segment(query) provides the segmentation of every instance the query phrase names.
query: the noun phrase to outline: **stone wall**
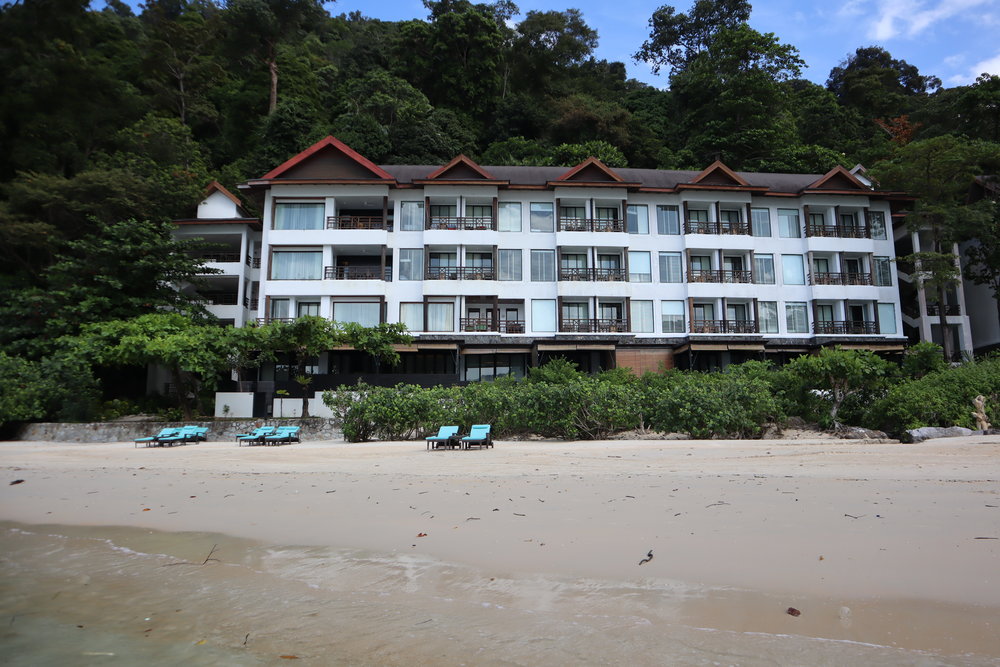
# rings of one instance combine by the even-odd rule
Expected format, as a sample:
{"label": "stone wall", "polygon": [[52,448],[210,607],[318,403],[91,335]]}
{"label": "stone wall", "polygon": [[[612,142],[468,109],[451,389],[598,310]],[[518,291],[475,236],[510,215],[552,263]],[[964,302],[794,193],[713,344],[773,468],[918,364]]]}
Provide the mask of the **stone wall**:
{"label": "stone wall", "polygon": [[246,433],[261,425],[297,425],[301,427],[300,438],[303,442],[321,440],[343,441],[343,435],[331,420],[319,418],[304,419],[259,420],[245,419],[182,422],[178,423],[160,422],[49,423],[34,423],[23,426],[17,435],[16,440],[86,443],[131,442],[137,438],[154,435],[164,428],[177,427],[190,424],[209,428],[207,440],[235,442],[235,434]]}

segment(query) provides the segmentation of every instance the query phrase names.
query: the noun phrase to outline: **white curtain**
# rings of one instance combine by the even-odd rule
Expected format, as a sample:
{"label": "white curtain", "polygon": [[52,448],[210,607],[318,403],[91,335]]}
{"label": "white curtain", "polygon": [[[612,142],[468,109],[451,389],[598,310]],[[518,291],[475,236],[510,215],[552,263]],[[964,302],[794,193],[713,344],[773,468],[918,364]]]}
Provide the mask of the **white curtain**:
{"label": "white curtain", "polygon": [[454,303],[429,303],[427,311],[427,331],[454,331]]}
{"label": "white curtain", "polygon": [[518,281],[522,280],[522,249],[501,249],[498,251],[499,257],[499,279],[503,281]]}
{"label": "white curtain", "polygon": [[399,270],[399,280],[404,281],[423,280],[423,249],[400,249]]}
{"label": "white curtain", "polygon": [[317,280],[322,278],[322,251],[277,251],[272,253],[272,261],[271,278],[277,280]]}
{"label": "white curtain", "polygon": [[775,282],[773,255],[767,254],[754,255],[754,282],[758,284],[774,284]]}
{"label": "white curtain", "polygon": [[535,232],[550,232],[554,231],[554,223],[553,204],[549,203],[530,203],[530,231]]}
{"label": "white curtain", "polygon": [[499,202],[499,214],[498,227],[499,231],[508,232],[520,232],[522,228],[522,223],[521,202]]}
{"label": "white curtain", "polygon": [[777,333],[779,329],[777,310],[777,302],[758,302],[758,309],[760,324],[760,329],[761,333]]}
{"label": "white curtain", "polygon": [[783,283],[787,285],[801,285],[805,284],[805,279],[803,266],[802,255],[782,255],[783,273]]}
{"label": "white curtain", "polygon": [[531,280],[538,282],[550,282],[555,281],[555,273],[554,266],[555,252],[552,250],[531,250]]}
{"label": "white curtain", "polygon": [[779,233],[781,237],[790,238],[800,238],[801,232],[799,222],[799,214],[798,210],[792,209],[778,209]]}
{"label": "white curtain", "polygon": [[400,306],[400,322],[404,324],[411,331],[424,331],[423,318],[423,303],[402,303]]}
{"label": "white curtain", "polygon": [[629,282],[651,282],[651,266],[650,253],[645,251],[631,251],[628,253],[629,261]]}
{"label": "white curtain", "polygon": [[543,300],[533,299],[531,302],[531,330],[537,332],[554,332],[556,329],[556,300]]}
{"label": "white curtain", "polygon": [[629,205],[627,208],[627,232],[633,234],[649,234],[648,208],[646,205]]}
{"label": "white curtain", "polygon": [[654,330],[653,315],[653,301],[631,301],[631,322],[632,332],[641,333],[652,333]]}
{"label": "white curtain", "polygon": [[657,206],[657,233],[663,235],[676,235],[680,233],[678,208],[675,206]]}
{"label": "white curtain", "polygon": [[380,314],[381,309],[379,303],[369,303],[335,302],[333,305],[333,320],[340,322],[355,322],[366,327],[372,327],[378,325],[381,319]]}
{"label": "white curtain", "polygon": [[667,333],[684,333],[684,307],[682,301],[661,301],[662,332]]}
{"label": "white curtain", "polygon": [[806,303],[802,302],[790,302],[786,304],[786,325],[788,333],[808,333],[808,316]]}
{"label": "white curtain", "polygon": [[419,231],[424,229],[424,204],[421,202],[401,202],[401,212],[400,231]]}
{"label": "white curtain", "polygon": [[770,237],[772,234],[769,213],[769,209],[751,209],[751,223],[753,236],[762,237]]}
{"label": "white curtain", "polygon": [[681,257],[680,253],[674,252],[665,252],[659,254],[660,273],[660,281],[664,283],[678,283],[682,282],[682,270]]}
{"label": "white curtain", "polygon": [[323,228],[324,203],[280,203],[276,205],[274,226],[274,230],[318,230]]}
{"label": "white curtain", "polygon": [[897,333],[895,315],[895,308],[893,303],[878,303],[878,312],[880,333],[885,334],[893,334]]}

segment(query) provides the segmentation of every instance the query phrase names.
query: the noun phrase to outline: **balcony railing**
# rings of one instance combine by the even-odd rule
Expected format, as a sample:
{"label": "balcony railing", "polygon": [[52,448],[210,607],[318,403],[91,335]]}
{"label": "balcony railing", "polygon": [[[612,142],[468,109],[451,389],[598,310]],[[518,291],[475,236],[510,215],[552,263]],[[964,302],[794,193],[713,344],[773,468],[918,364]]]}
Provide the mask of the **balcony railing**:
{"label": "balcony railing", "polygon": [[700,320],[696,319],[691,321],[691,333],[743,334],[755,334],[759,332],[758,324],[752,320]]}
{"label": "balcony railing", "polygon": [[878,329],[874,321],[858,321],[848,320],[844,321],[832,320],[830,321],[818,321],[814,322],[814,333],[819,334],[878,334]]}
{"label": "balcony railing", "polygon": [[495,270],[491,267],[429,267],[425,273],[425,279],[430,280],[495,280]]}
{"label": "balcony railing", "polygon": [[684,227],[685,234],[710,234],[733,235],[750,235],[750,224],[743,222],[715,221],[711,222],[707,221],[686,221]]}
{"label": "balcony railing", "polygon": [[207,262],[224,263],[241,262],[241,257],[240,253],[217,253],[203,253],[200,255],[200,259]]}
{"label": "balcony railing", "polygon": [[234,293],[220,293],[218,294],[205,294],[201,296],[201,300],[210,305],[238,305],[238,295]]}
{"label": "balcony railing", "polygon": [[564,267],[559,269],[559,274],[558,279],[561,281],[626,281],[626,276],[625,270],[621,268],[570,268]]}
{"label": "balcony railing", "polygon": [[392,281],[392,270],[390,266],[383,267],[377,266],[328,266],[324,268],[324,279],[331,280],[377,280]]}
{"label": "balcony railing", "polygon": [[524,320],[502,320],[496,322],[491,318],[488,317],[484,318],[460,318],[460,330],[464,332],[495,332],[513,334],[520,334],[525,332],[525,324]]}
{"label": "balcony railing", "polygon": [[[956,316],[961,315],[961,306],[958,304],[946,304],[944,307],[944,314],[947,316]],[[938,304],[927,304],[927,315],[939,316],[941,308]]]}
{"label": "balcony railing", "polygon": [[628,332],[628,325],[626,319],[589,318],[587,319],[563,319],[560,326],[560,332],[567,333],[607,333]]}
{"label": "balcony railing", "polygon": [[363,216],[341,215],[339,216],[329,216],[326,220],[326,228],[336,230],[392,230],[392,220],[387,220],[382,216]]}
{"label": "balcony railing", "polygon": [[872,274],[869,272],[815,272],[810,274],[810,282],[814,285],[865,285],[869,286],[873,285]]}
{"label": "balcony railing", "polygon": [[259,269],[261,261],[260,257],[254,257],[248,256],[246,259],[246,265],[250,267]]}
{"label": "balcony railing", "polygon": [[273,322],[283,322],[288,323],[292,322],[297,318],[285,317],[258,317],[255,321],[259,324],[265,324]]}
{"label": "balcony railing", "polygon": [[428,229],[435,230],[496,230],[496,220],[492,217],[443,217],[435,216],[430,219]]}
{"label": "balcony railing", "polygon": [[586,218],[561,218],[559,222],[559,231],[598,232],[625,232],[624,221],[616,219]]}
{"label": "balcony railing", "polygon": [[704,270],[700,269],[696,270],[693,269],[688,271],[688,282],[693,283],[753,283],[753,276],[751,270]]}
{"label": "balcony railing", "polygon": [[806,237],[858,238],[871,238],[870,228],[864,225],[858,226],[826,225],[812,224],[807,223],[805,229]]}

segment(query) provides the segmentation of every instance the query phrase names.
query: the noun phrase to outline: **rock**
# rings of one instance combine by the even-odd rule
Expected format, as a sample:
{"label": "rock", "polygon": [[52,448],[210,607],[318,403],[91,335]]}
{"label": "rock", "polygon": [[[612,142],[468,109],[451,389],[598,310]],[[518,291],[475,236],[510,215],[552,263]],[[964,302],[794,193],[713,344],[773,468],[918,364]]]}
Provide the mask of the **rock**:
{"label": "rock", "polygon": [[833,432],[837,437],[845,439],[868,440],[884,440],[888,438],[887,434],[881,431],[873,430],[860,427],[844,426]]}
{"label": "rock", "polygon": [[922,442],[929,439],[937,438],[969,436],[974,432],[970,429],[962,427],[953,426],[951,427],[923,427],[909,430],[905,432],[911,442],[916,443]]}

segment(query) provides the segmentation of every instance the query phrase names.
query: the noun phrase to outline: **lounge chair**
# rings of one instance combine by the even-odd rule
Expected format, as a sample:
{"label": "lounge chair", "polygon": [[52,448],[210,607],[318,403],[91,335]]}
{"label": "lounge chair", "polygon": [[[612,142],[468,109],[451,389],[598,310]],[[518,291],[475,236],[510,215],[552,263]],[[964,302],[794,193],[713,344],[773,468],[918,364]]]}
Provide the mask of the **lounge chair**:
{"label": "lounge chair", "polygon": [[255,430],[250,433],[237,434],[235,437],[238,445],[246,444],[250,445],[257,444],[261,444],[266,436],[272,435],[275,433],[276,427],[272,426],[264,426],[253,429]]}
{"label": "lounge chair", "polygon": [[170,436],[159,438],[158,443],[162,445],[187,444],[193,442],[203,441],[207,438],[208,427],[199,427],[195,425],[189,425],[177,430],[175,434]]}
{"label": "lounge chair", "polygon": [[458,436],[459,426],[441,426],[437,434],[426,438],[427,450],[443,448],[447,447],[452,448],[458,446]]}
{"label": "lounge chair", "polygon": [[161,431],[155,435],[146,437],[138,438],[133,441],[136,448],[139,443],[143,443],[147,446],[159,444],[160,440],[164,438],[176,436],[179,433],[180,429],[174,427],[162,428]]}
{"label": "lounge chair", "polygon": [[468,436],[461,438],[460,445],[465,449],[469,449],[473,447],[493,447],[493,442],[491,436],[491,427],[488,423],[484,425],[473,425]]}
{"label": "lounge chair", "polygon": [[265,436],[263,440],[263,444],[275,444],[296,442],[300,442],[299,434],[300,426],[279,426],[273,435]]}

